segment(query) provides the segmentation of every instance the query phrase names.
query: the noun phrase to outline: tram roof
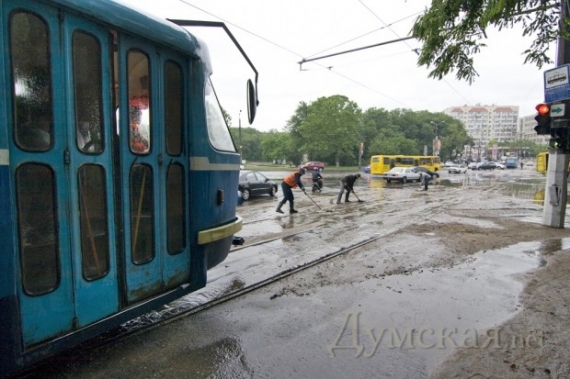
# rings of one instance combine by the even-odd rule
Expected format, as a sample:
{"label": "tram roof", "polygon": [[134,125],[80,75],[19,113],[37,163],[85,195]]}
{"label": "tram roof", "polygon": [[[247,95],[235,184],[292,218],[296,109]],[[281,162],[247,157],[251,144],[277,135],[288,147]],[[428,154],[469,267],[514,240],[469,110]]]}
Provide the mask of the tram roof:
{"label": "tram roof", "polygon": [[156,42],[167,45],[180,51],[198,56],[206,61],[209,61],[207,50],[203,51],[203,47],[201,41],[187,30],[176,24],[165,19],[160,18],[125,3],[120,0],[48,0],[51,2],[76,11],[100,21],[107,23],[119,29],[130,32]]}

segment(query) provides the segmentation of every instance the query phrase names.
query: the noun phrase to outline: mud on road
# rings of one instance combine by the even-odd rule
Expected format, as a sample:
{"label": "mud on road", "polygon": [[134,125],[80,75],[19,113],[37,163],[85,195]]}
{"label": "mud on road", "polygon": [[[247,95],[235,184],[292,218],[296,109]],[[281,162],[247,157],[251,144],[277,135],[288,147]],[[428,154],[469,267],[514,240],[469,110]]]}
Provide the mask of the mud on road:
{"label": "mud on road", "polygon": [[[284,258],[290,265],[301,264],[307,257],[326,253],[332,248],[347,246],[371,236],[383,236],[372,244],[338,259],[339,263],[331,266],[315,277],[320,279],[306,286],[337,286],[397,275],[409,275],[426,270],[440,270],[469,262],[474,256],[508,248],[529,255],[534,262],[515,277],[523,290],[509,299],[508,312],[497,316],[500,322],[486,327],[500,328],[503,340],[517,336],[528,340],[512,340],[501,344],[500,348],[458,348],[427,370],[435,378],[570,378],[570,294],[568,290],[570,283],[570,234],[567,229],[548,228],[541,225],[544,194],[544,178],[530,170],[515,170],[480,174],[476,172],[456,176],[445,173],[427,192],[417,192],[417,184],[389,184],[365,175],[355,187],[358,196],[365,203],[333,204],[337,196],[336,178],[326,180],[323,194],[313,194],[309,200],[300,192],[296,193],[296,205],[302,213],[291,216],[275,216],[273,206],[278,202],[260,198],[242,209],[245,221],[244,236],[250,244],[269,238],[286,238],[264,254],[266,259],[274,254],[276,262]],[[275,296],[304,293],[308,289],[284,286]],[[491,282],[486,284],[491,294],[496,283]],[[483,326],[477,331],[483,335],[490,331]],[[506,306],[497,302],[497,309]],[[232,266],[231,258],[226,267]],[[321,208],[314,206],[313,199]],[[531,339],[538,336],[540,341]]]}

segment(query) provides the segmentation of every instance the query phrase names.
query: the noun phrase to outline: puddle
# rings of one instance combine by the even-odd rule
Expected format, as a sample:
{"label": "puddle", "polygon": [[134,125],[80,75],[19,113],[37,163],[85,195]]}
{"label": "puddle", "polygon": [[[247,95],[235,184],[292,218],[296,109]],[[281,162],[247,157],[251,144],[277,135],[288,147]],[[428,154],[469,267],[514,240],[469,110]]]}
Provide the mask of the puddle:
{"label": "puddle", "polygon": [[[373,328],[378,332],[383,329],[398,333],[400,337],[408,336],[413,337],[418,330],[433,331],[422,336],[422,345],[405,350],[425,362],[428,372],[434,369],[439,361],[466,342],[468,336],[474,337],[489,328],[497,327],[522,309],[518,298],[523,289],[524,284],[520,279],[520,275],[545,264],[541,256],[545,249],[554,249],[554,246],[544,247],[538,242],[524,242],[500,250],[481,252],[473,255],[466,261],[449,268],[425,269],[406,275],[395,275],[387,276],[382,279],[365,281],[361,285],[364,291],[373,294],[361,301],[367,304],[365,313],[360,311],[360,322],[363,331]],[[441,342],[438,338],[440,331],[450,332],[444,348],[425,348]],[[378,343],[377,355],[390,354],[389,340]],[[370,335],[362,332],[361,341],[369,351],[374,347],[365,345],[367,340],[370,344]],[[569,238],[561,244],[570,244]]]}

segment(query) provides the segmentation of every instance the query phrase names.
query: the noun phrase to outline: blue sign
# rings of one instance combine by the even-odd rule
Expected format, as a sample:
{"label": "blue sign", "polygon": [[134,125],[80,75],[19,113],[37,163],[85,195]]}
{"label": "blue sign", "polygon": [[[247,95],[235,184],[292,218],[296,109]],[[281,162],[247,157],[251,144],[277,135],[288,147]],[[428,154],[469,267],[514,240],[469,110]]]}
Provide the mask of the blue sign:
{"label": "blue sign", "polygon": [[570,64],[566,64],[544,72],[544,86],[545,102],[550,103],[570,99],[570,82],[569,78],[570,74]]}

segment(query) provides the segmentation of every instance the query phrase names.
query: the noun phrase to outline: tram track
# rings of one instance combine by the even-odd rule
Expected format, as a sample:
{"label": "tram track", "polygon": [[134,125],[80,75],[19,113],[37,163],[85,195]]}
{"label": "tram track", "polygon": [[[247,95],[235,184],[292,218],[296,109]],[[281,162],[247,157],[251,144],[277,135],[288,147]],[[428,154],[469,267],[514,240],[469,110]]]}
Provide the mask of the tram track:
{"label": "tram track", "polygon": [[[168,305],[163,308],[139,317],[124,324],[120,327],[80,344],[77,349],[66,351],[53,358],[64,361],[75,360],[74,356],[109,346],[125,338],[149,331],[183,318],[183,317],[195,315],[269,285],[288,277],[321,264],[337,257],[374,242],[385,237],[385,233],[383,233],[358,241],[312,260],[295,265],[251,284],[239,287],[242,283],[233,283],[224,287],[216,294],[210,293],[213,297],[205,302],[195,299],[180,305],[171,307]],[[374,201],[360,205],[326,206],[321,209],[297,214],[292,219],[296,218],[294,230],[286,234],[282,233],[242,246],[236,247],[229,252],[232,253],[269,244],[279,240],[285,241],[296,236],[313,232],[332,223],[337,224],[342,223],[342,219],[353,217],[361,212],[363,208],[373,207]],[[322,222],[324,214],[328,216],[326,222]],[[283,219],[289,219],[279,215],[276,220]]]}
{"label": "tram track", "polygon": [[[266,279],[257,282],[234,291],[229,292],[199,305],[170,314],[164,314],[156,321],[147,321],[144,325],[136,326],[129,326],[127,331],[125,327],[105,334],[84,345],[83,349],[93,349],[107,345],[127,337],[148,331],[175,321],[185,317],[197,314],[234,299],[279,281],[280,280],[316,266],[330,260],[376,241],[384,237],[383,235],[377,235],[369,238],[320,257],[316,259],[285,270]],[[293,233],[281,238],[287,238],[298,234],[305,233],[309,230],[303,230],[305,231]],[[255,245],[271,242],[279,238],[273,238],[263,241],[261,241]],[[316,225],[313,229],[319,228]],[[244,248],[253,246],[249,245]]]}

